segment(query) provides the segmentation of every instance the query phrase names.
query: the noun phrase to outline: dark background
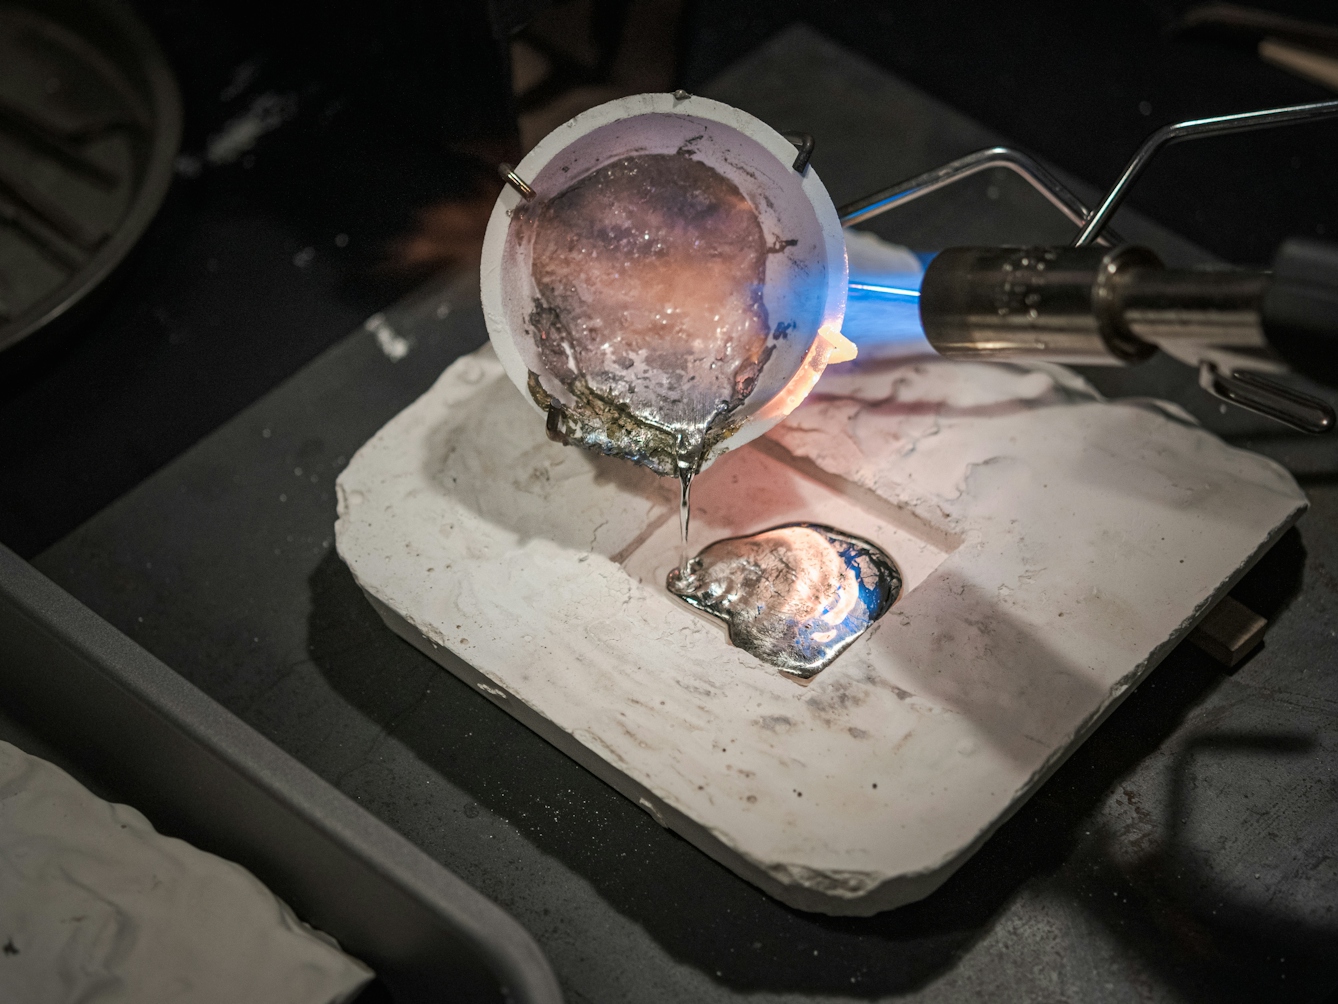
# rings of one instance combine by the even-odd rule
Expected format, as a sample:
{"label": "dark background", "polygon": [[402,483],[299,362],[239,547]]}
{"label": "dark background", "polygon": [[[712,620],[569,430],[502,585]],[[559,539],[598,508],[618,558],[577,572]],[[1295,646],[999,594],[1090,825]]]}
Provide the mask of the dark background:
{"label": "dark background", "polygon": [[[0,358],[0,541],[29,557],[53,543],[422,279],[428,267],[466,260],[493,184],[491,164],[519,152],[506,63],[506,36],[533,15],[571,19],[571,2],[545,12],[541,3],[290,3],[138,2],[176,71],[184,98],[186,173],[180,173],[157,220],[109,289],[30,358]],[[1326,98],[1327,91],[1260,62],[1250,47],[1171,37],[1166,30],[1187,4],[1076,4],[1053,0],[949,3],[720,0],[660,7],[660,35],[636,41],[666,49],[680,86],[696,87],[787,25],[801,20],[1089,182],[1105,186],[1150,129],[1172,120]],[[1264,263],[1286,235],[1338,233],[1338,126],[1322,124],[1178,147],[1165,154],[1133,192],[1131,204],[1231,262]],[[208,138],[265,92],[293,100],[297,113],[236,162],[195,170]],[[619,3],[592,2],[595,40],[615,44],[628,15]],[[1331,3],[1271,0],[1268,8],[1318,20],[1338,20]],[[609,69],[605,64],[558,77],[556,86],[596,82]],[[429,252],[411,252],[426,233]]]}
{"label": "dark background", "polygon": [[[578,104],[632,85],[615,58],[560,58],[578,2],[549,8],[512,40],[526,7],[396,4],[245,7],[206,2],[141,5],[178,72],[187,111],[182,170],[156,223],[106,294],[21,367],[0,356],[0,537],[82,601],[520,917],[555,959],[575,968],[564,924],[604,951],[600,931],[644,930],[652,949],[616,961],[635,986],[637,964],[659,955],[735,994],[778,991],[864,997],[911,991],[937,981],[980,999],[1045,982],[1013,968],[1053,957],[1055,999],[1127,999],[1103,979],[1128,979],[1142,999],[1334,1000],[1332,850],[1323,825],[1338,789],[1332,764],[1334,613],[1338,603],[1338,506],[1329,441],[1287,463],[1313,498],[1304,532],[1290,531],[1234,594],[1273,622],[1265,648],[1230,675],[1190,645],[1182,645],[940,892],[920,903],[867,920],[820,918],[785,909],[654,824],[645,813],[387,632],[328,543],[333,479],[353,450],[483,332],[476,300],[462,299],[414,348],[415,366],[391,365],[368,337],[349,339],[275,394],[90,524],[84,522],[442,266],[468,264],[497,184],[492,167]],[[694,89],[798,19],[1094,185],[1108,184],[1148,130],[1178,118],[1325,98],[1325,92],[1261,63],[1250,49],[1167,37],[1173,5],[983,4],[806,4],[637,0],[630,9],[676,13],[649,33],[617,4],[588,2],[620,53],[631,36],[669,67],[664,81]],[[1263,262],[1286,234],[1336,232],[1338,124],[1181,147],[1159,161],[1133,194],[1133,205],[1229,261]],[[209,165],[208,140],[267,93],[291,103],[296,113],[234,162]],[[552,78],[512,95],[505,63],[515,41],[549,55]],[[569,872],[588,884],[603,913],[568,922],[582,887],[544,884]],[[1265,441],[1267,433],[1236,442],[1285,454],[1298,437]],[[1112,933],[1136,963],[1100,959]],[[1324,4],[1272,6],[1321,19]],[[1077,915],[1093,926],[1049,931]]]}

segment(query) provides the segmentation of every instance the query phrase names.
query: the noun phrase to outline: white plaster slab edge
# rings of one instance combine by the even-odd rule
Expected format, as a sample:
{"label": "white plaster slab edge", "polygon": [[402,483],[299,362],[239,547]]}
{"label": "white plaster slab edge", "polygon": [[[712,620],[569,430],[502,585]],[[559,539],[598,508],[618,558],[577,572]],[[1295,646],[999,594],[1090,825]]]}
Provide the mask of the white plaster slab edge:
{"label": "white plaster slab edge", "polygon": [[1102,401],[1073,374],[1059,367],[962,365],[920,359],[828,374],[814,397],[765,439],[727,455],[701,477],[697,545],[778,517],[820,518],[835,510],[907,566],[908,590],[880,625],[805,688],[728,645],[723,630],[666,595],[661,574],[675,558],[674,487],[628,465],[553,444],[488,347],[454,364],[430,390],[365,444],[339,479],[338,549],[388,625],[737,874],[797,908],[840,914],[869,914],[921,898],[942,883],[1045,779],[1305,509],[1305,498],[1287,473],[1271,461],[1228,446],[1164,404]]}

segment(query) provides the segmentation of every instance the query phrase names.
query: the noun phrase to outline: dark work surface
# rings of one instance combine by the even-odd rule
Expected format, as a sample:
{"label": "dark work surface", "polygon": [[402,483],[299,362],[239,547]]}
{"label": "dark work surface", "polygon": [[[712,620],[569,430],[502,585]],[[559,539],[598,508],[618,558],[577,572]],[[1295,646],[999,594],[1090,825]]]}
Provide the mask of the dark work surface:
{"label": "dark work surface", "polygon": [[[1233,45],[1202,37],[1174,37],[1167,31],[1182,13],[1203,0],[1149,0],[1119,4],[1049,0],[961,0],[949,4],[860,0],[821,4],[799,0],[702,0],[690,6],[682,78],[689,89],[717,74],[779,30],[799,20],[1087,181],[1105,187],[1114,181],[1141,141],[1155,128],[1175,121],[1335,98],[1334,92],[1262,62],[1250,44]],[[1188,143],[1163,152],[1133,190],[1130,203],[1224,259],[1238,264],[1270,262],[1277,247],[1288,235],[1338,235],[1338,121],[1289,129]],[[1338,24],[1338,7],[1330,0],[1247,0],[1245,4],[1331,25]]]}
{"label": "dark work surface", "polygon": [[[74,317],[21,351],[0,356],[0,541],[27,557],[49,545],[284,379],[371,313],[402,295],[415,283],[385,267],[394,241],[411,227],[417,210],[437,199],[472,193],[480,167],[408,118],[395,116],[364,82],[335,72],[314,42],[301,46],[286,38],[284,14],[297,18],[303,0],[278,0],[263,6],[192,0],[171,3],[146,0],[138,5],[167,54],[182,89],[185,127],[177,176],[159,215],[119,273]],[[249,148],[207,157],[211,141],[246,116],[269,123]]]}
{"label": "dark work surface", "polygon": [[[485,0],[339,0],[321,5],[308,0],[134,0],[179,75],[185,105],[185,162],[159,217],[115,281],[71,322],[36,368],[0,356],[0,540],[27,557],[40,552],[299,368],[365,316],[411,288],[384,264],[423,206],[476,191],[480,163],[458,152],[460,140],[498,160],[515,125],[501,120],[495,53],[479,19]],[[1327,92],[1259,61],[1253,51],[1204,40],[1171,40],[1164,30],[1192,0],[1154,0],[1116,6],[1048,0],[966,0],[948,5],[879,0],[800,4],[795,0],[687,2],[681,37],[681,83],[695,89],[787,25],[805,19],[845,45],[1087,181],[1107,185],[1148,130],[1173,119],[1323,98]],[[1327,123],[1252,137],[1232,137],[1174,148],[1135,188],[1131,202],[1227,261],[1264,262],[1288,234],[1338,233],[1338,186],[1334,185],[1338,124]],[[282,121],[234,160],[211,166],[204,157],[210,141],[260,100]],[[1258,0],[1265,6],[1304,17],[1337,20],[1331,0]],[[511,19],[544,6],[542,0],[493,0],[493,9]],[[874,187],[901,180],[890,172],[870,171]],[[799,86],[781,67],[777,86]]]}
{"label": "dark work surface", "polygon": [[[1107,384],[1133,394],[1153,388],[1175,397],[1224,434],[1283,459],[1304,477],[1314,507],[1235,591],[1273,622],[1264,648],[1229,675],[1189,645],[1177,650],[980,852],[928,900],[872,919],[834,919],[788,910],[724,870],[392,634],[381,623],[332,549],[333,479],[355,449],[428,385],[451,359],[485,339],[472,276],[460,277],[388,312],[382,322],[413,342],[405,359],[389,362],[370,331],[359,330],[37,559],[41,570],[509,911],[536,935],[572,1001],[821,1001],[886,999],[1024,1001],[1330,1000],[1338,985],[1338,741],[1331,726],[1338,708],[1338,457],[1332,440],[1301,441],[1249,416],[1222,416],[1173,364],[1108,375]],[[992,134],[809,32],[785,34],[702,90],[788,128],[807,128],[819,138],[814,164],[839,200],[992,141]],[[1052,224],[1033,197],[1000,185],[998,192],[948,193],[943,227],[1007,224],[1017,241],[1043,235]],[[1142,220],[1119,222],[1172,255],[1195,252]],[[923,224],[911,216],[881,221],[889,233]]]}

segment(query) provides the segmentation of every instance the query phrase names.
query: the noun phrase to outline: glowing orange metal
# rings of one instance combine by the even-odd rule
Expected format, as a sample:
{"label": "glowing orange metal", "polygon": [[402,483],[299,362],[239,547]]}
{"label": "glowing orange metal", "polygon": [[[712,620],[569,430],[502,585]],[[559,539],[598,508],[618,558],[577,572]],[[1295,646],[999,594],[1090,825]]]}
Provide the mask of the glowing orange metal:
{"label": "glowing orange metal", "polygon": [[788,415],[809,395],[827,365],[853,360],[857,355],[857,346],[843,335],[835,326],[824,325],[819,331],[799,369],[783,389],[758,412],[756,417],[762,421],[778,420]]}

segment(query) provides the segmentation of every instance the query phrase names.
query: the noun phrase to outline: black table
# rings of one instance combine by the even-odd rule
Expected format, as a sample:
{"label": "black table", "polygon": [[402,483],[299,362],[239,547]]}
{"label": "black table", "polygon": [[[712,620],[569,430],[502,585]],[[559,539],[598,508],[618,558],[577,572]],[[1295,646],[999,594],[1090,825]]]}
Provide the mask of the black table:
{"label": "black table", "polygon": [[[486,339],[472,276],[442,279],[353,333],[38,558],[37,566],[136,640],[514,914],[539,939],[573,1001],[871,1000],[900,995],[929,1000],[1329,1000],[1338,984],[1338,742],[1332,724],[1338,708],[1338,486],[1338,442],[1302,439],[1243,413],[1223,414],[1174,363],[1092,375],[1108,393],[1156,393],[1179,402],[1229,439],[1279,458],[1303,480],[1314,507],[1234,593],[1273,621],[1264,648],[1229,675],[1192,646],[1179,647],[1017,815],[938,892],[923,902],[871,919],[835,919],[789,911],[727,872],[387,631],[333,551],[334,478],[356,448],[428,385],[450,360]],[[983,128],[806,29],[791,29],[701,89],[784,128],[809,130],[818,140],[813,163],[839,203],[997,140]],[[997,239],[1064,239],[1063,227],[1008,177],[981,176],[979,184],[878,226],[910,243],[967,240],[998,227]],[[1127,212],[1116,225],[1176,260],[1203,258],[1203,252]],[[412,344],[406,357],[392,362],[373,333],[385,325]]]}

